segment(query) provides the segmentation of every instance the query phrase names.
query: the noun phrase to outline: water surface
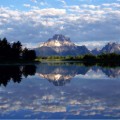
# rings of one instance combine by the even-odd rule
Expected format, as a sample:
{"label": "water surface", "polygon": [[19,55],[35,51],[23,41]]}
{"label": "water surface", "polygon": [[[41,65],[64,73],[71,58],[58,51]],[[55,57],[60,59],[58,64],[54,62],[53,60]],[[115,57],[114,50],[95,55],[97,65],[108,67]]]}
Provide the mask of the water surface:
{"label": "water surface", "polygon": [[82,65],[73,63],[74,64],[68,63],[63,64],[59,63],[54,64],[50,63],[44,63],[39,65],[9,66],[0,66],[0,119],[10,118],[11,119],[17,118],[26,119],[34,118],[49,119],[53,118],[54,119],[64,119],[91,118],[107,118],[109,119],[120,118],[120,67],[113,68],[97,67],[99,66],[86,67]]}

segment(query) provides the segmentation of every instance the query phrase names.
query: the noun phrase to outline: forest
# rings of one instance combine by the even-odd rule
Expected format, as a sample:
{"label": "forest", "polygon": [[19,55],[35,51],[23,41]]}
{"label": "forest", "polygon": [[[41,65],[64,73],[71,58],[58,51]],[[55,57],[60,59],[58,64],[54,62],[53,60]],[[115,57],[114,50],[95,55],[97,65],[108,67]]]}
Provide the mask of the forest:
{"label": "forest", "polygon": [[13,43],[7,42],[9,41],[5,38],[1,39],[0,40],[0,61],[18,61],[22,60],[27,61],[34,61],[36,57],[36,54],[34,50],[30,50],[26,48],[23,48],[23,46],[20,41],[14,42]]}

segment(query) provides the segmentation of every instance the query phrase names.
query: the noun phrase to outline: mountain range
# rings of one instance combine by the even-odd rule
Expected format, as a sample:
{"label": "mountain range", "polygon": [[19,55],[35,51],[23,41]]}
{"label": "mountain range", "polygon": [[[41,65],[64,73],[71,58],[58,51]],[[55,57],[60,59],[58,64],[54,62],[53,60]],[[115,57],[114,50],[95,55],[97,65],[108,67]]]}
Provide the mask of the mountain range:
{"label": "mountain range", "polygon": [[116,43],[115,42],[106,44],[101,50],[99,50],[96,48],[92,50],[89,50],[86,46],[82,45],[84,46],[78,46],[76,45],[72,42],[71,42],[70,38],[67,37],[61,34],[55,34],[54,36],[44,43],[43,44],[43,45],[37,48],[35,48],[35,49],[37,56],[64,56],[70,55],[74,56],[79,55],[91,54],[96,55],[103,53],[115,53],[120,54],[120,44]]}

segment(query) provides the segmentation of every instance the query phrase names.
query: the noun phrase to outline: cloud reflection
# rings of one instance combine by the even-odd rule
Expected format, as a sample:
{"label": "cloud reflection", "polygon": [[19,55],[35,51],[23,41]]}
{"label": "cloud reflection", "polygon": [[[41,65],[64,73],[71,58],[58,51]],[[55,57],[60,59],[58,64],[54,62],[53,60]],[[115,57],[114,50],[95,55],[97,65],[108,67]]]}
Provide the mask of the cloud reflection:
{"label": "cloud reflection", "polygon": [[[72,79],[69,85],[61,86],[55,86],[44,79],[39,77],[37,75],[33,77],[23,78],[22,82],[18,85],[16,85],[12,82],[10,82],[8,86],[6,88],[2,86],[0,88],[0,118],[18,118],[19,114],[22,118],[44,118],[48,119],[53,118],[104,118],[120,118],[120,101],[119,103],[120,95],[120,82],[118,77],[117,80],[111,80],[112,78],[107,77],[107,81],[103,76],[100,80],[98,78],[97,82],[95,79],[91,78],[90,79],[90,75],[95,76],[90,73],[92,73],[92,71],[94,75],[96,70],[96,74],[100,73],[102,74],[102,71],[109,70],[110,70],[110,72],[106,72],[106,76],[110,76],[107,74],[114,71],[115,69],[115,75],[119,76],[116,71],[120,71],[119,70],[118,68],[113,69],[112,67],[111,69],[98,67],[89,67],[84,69],[84,67],[83,66],[69,65],[68,66],[64,65],[50,65],[43,64],[36,68],[36,70],[38,75],[41,74],[45,75],[48,74],[56,74],[63,75],[62,79],[67,76],[67,75],[72,77],[69,78]],[[89,76],[86,80],[86,78],[73,77],[76,75],[79,75],[80,73],[84,76],[85,75]],[[57,79],[58,83],[59,79]],[[64,81],[66,80],[68,79],[64,79]],[[53,79],[48,79],[51,80]]]}

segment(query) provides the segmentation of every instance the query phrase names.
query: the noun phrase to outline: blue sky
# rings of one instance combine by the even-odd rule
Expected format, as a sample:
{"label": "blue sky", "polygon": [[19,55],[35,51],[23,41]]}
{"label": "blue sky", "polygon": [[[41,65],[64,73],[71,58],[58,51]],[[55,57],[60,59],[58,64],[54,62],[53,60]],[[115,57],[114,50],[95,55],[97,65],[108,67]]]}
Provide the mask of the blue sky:
{"label": "blue sky", "polygon": [[[65,1],[67,5],[75,5],[88,4],[99,5],[105,3],[119,3],[119,1],[115,0],[117,1],[113,0],[1,0],[0,3],[1,6],[8,7],[14,6],[15,9],[22,10],[26,10],[24,6],[22,5],[26,4],[30,4],[32,6],[39,6],[41,9],[41,7],[44,8],[48,7],[61,8],[62,6],[63,5],[59,3],[61,2],[62,4],[62,1]],[[46,3],[49,5],[47,6],[43,6],[39,4],[41,3]]]}
{"label": "blue sky", "polygon": [[83,44],[90,45],[90,43],[94,46],[100,46],[110,41],[113,42],[119,42],[120,40],[120,0],[0,0],[0,38],[7,37],[10,42],[19,40],[27,45],[33,46],[40,43],[44,42],[55,34],[63,34],[70,37],[72,41],[80,45]]}
{"label": "blue sky", "polygon": [[[115,2],[115,0],[5,0],[1,0],[0,3],[1,1],[0,5],[4,7],[10,7],[12,9],[16,9],[24,11],[29,10],[25,8],[24,4],[28,4],[32,6],[36,6],[40,8],[49,8],[47,7],[62,8],[63,6],[63,1],[65,1],[66,4],[70,6],[75,5],[79,5],[86,4],[91,5],[91,4],[95,5],[99,5],[104,3],[108,3],[108,4],[112,3],[118,3],[120,2],[116,0],[117,1]],[[45,4],[46,3],[48,4]],[[46,5],[43,5],[44,4]]]}

